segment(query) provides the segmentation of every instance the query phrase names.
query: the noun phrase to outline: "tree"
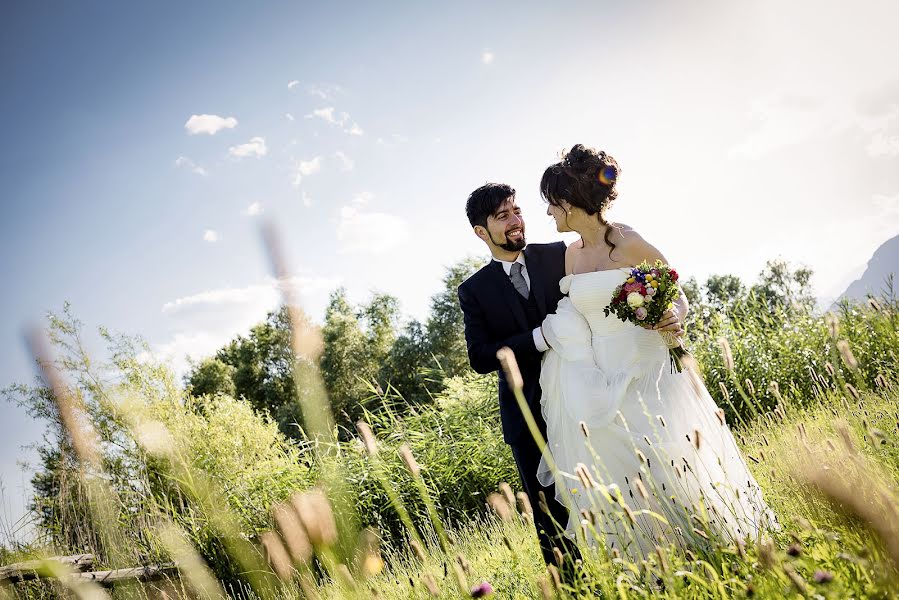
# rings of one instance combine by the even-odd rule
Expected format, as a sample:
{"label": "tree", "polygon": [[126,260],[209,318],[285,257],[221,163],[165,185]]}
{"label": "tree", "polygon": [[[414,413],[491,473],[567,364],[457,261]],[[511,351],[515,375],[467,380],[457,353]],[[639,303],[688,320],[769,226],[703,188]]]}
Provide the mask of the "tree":
{"label": "tree", "polygon": [[757,283],[751,287],[751,293],[764,302],[771,311],[780,308],[784,310],[797,310],[808,311],[814,309],[815,301],[811,280],[814,271],[806,267],[792,268],[788,262],[780,259],[768,261],[765,268],[759,275]]}
{"label": "tree", "polygon": [[706,298],[713,309],[722,311],[729,312],[741,301],[745,298],[747,292],[745,287],[741,280],[735,275],[726,274],[724,275],[710,275],[706,281],[705,286]]}
{"label": "tree", "polygon": [[443,290],[431,297],[430,315],[426,325],[426,332],[429,352],[446,378],[469,371],[468,357],[464,335],[463,315],[458,301],[457,289],[460,284],[484,264],[484,258],[469,257],[449,267],[443,279]]}
{"label": "tree", "polygon": [[341,288],[332,293],[326,313],[324,326],[322,330],[324,349],[320,363],[323,379],[338,423],[349,429],[353,428],[355,422],[364,414],[364,408],[373,399],[372,386],[380,386],[379,376],[385,376],[382,367],[387,361],[396,337],[396,329],[399,316],[399,302],[391,295],[377,294],[366,304],[357,310],[348,302],[345,289]]}
{"label": "tree", "polygon": [[195,396],[208,395],[225,395],[237,397],[236,388],[234,381],[235,367],[216,357],[212,357],[204,360],[195,366],[185,379],[186,386],[189,393]]}

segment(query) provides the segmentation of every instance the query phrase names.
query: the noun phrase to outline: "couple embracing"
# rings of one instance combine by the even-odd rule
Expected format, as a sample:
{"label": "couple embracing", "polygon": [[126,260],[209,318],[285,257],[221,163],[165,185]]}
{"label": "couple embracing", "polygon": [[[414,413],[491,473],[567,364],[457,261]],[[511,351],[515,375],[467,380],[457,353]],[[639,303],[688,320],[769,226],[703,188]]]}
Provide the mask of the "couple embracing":
{"label": "couple embracing", "polygon": [[[527,245],[525,223],[510,185],[489,183],[470,193],[465,209],[474,233],[487,245],[493,260],[458,287],[470,365],[477,373],[499,372],[499,401],[504,440],[511,448],[523,487],[534,508],[534,521],[544,560],[550,565],[557,547],[569,568],[578,555],[576,539],[587,545],[603,544],[613,554],[638,562],[657,547],[697,548],[713,539],[736,542],[754,538],[777,525],[720,411],[693,369],[672,369],[665,337],[681,337],[688,304],[682,293],[654,326],[638,327],[603,311],[635,265],[666,258],[629,226],[610,223],[605,214],[617,195],[618,163],[608,154],[578,144],[544,172],[539,189],[559,232],[577,231],[581,238],[566,248],[563,242]],[[513,351],[521,373],[524,398],[547,445],[544,451],[535,441],[496,355],[505,346]]]}

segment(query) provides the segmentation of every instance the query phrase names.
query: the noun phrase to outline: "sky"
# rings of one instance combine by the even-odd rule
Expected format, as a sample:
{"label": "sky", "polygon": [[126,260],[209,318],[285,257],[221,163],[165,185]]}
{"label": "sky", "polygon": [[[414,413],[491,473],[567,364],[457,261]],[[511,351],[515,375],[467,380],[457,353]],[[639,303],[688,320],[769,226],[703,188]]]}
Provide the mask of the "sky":
{"label": "sky", "polygon": [[[778,257],[813,268],[815,292],[824,302],[840,293],[862,270],[877,246],[899,233],[899,39],[895,35],[899,6],[894,2],[721,2],[713,0],[608,2],[339,2],[32,2],[13,0],[0,7],[0,125],[5,136],[0,151],[0,386],[32,381],[35,374],[21,332],[68,302],[89,332],[101,326],[142,337],[178,372],[262,319],[279,301],[258,232],[264,219],[279,228],[305,308],[320,321],[330,292],[341,285],[359,303],[376,291],[395,294],[407,316],[423,318],[449,264],[486,251],[464,218],[467,193],[489,180],[515,186],[531,242],[576,239],[557,234],[537,191],[542,170],[576,142],[606,150],[620,163],[619,195],[608,217],[635,228],[687,277],[731,272],[752,281],[767,260]],[[0,520],[22,522],[34,452],[24,447],[39,441],[43,427],[14,405],[0,405]],[[102,357],[103,346],[89,334],[88,350]]]}

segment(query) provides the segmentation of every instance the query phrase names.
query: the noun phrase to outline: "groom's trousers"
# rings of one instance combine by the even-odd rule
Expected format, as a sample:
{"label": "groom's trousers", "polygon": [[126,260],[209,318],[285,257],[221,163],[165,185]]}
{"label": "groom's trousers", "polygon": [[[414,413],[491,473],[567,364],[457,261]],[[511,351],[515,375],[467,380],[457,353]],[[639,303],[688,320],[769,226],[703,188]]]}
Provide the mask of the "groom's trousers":
{"label": "groom's trousers", "polygon": [[[555,499],[555,485],[543,487],[536,478],[542,453],[535,442],[524,441],[523,443],[510,446],[524,490],[530,501],[534,515],[534,524],[537,531],[540,547],[544,560],[548,564],[556,564],[552,547],[558,547],[563,554],[567,554],[567,560],[572,561],[580,557],[575,544],[560,533],[566,529],[568,521],[568,510]],[[544,493],[550,514],[541,509],[540,490]],[[563,578],[568,570],[569,565],[562,565]]]}

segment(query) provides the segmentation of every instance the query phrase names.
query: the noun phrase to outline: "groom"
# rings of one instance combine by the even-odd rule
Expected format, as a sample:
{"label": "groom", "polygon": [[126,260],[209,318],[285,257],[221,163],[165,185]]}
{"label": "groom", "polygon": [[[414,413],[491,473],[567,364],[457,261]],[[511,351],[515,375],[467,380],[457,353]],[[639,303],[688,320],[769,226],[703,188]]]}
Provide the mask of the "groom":
{"label": "groom", "polygon": [[[555,500],[554,486],[544,488],[536,479],[541,452],[529,430],[496,356],[497,351],[505,346],[513,351],[522,375],[524,396],[545,440],[546,426],[541,413],[539,379],[542,353],[549,348],[541,333],[540,325],[547,314],[554,312],[562,296],[558,283],[564,275],[566,245],[562,242],[526,245],[525,224],[515,200],[515,190],[506,184],[489,183],[472,192],[466,202],[466,213],[475,234],[487,245],[493,260],[461,284],[458,289],[469,361],[472,369],[481,374],[499,371],[499,402],[504,441],[510,445],[523,487],[534,509],[534,519],[544,559],[550,565],[553,561],[553,545],[570,554],[573,545],[558,533],[568,522],[568,510]],[[543,489],[552,517],[540,509],[539,493]]]}

